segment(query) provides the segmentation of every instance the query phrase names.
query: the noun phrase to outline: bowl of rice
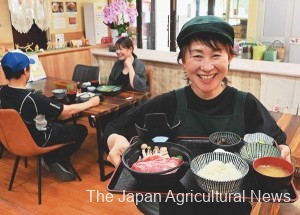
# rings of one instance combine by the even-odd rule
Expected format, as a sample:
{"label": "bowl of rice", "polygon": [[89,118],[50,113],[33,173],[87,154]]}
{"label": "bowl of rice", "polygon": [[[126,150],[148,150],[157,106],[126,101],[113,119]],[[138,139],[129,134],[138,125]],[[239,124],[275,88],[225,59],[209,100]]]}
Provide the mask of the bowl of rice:
{"label": "bowl of rice", "polygon": [[216,193],[234,193],[238,191],[242,182],[244,178],[247,174],[249,170],[249,166],[243,159],[236,155],[232,153],[216,152],[209,152],[211,153],[206,153],[196,156],[192,161],[190,166],[192,173],[201,189],[209,193],[213,192]]}

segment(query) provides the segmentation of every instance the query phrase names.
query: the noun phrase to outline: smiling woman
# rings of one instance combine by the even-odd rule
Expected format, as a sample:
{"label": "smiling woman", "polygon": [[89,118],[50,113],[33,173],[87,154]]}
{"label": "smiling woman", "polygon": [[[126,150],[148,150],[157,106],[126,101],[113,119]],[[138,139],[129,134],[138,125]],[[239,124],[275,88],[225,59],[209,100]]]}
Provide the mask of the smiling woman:
{"label": "smiling woman", "polygon": [[[137,133],[135,124],[142,124],[141,119],[144,119],[145,115],[151,113],[165,113],[168,121],[172,125],[176,122],[180,121],[180,125],[178,129],[177,136],[208,136],[215,132],[233,132],[241,137],[254,130],[265,133],[275,139],[280,146],[279,148],[283,154],[290,153],[289,147],[286,144],[286,135],[278,126],[270,114],[257,98],[250,93],[241,91],[233,87],[227,85],[226,78],[229,69],[229,65],[234,55],[233,44],[234,46],[234,28],[221,18],[214,16],[196,16],[184,24],[179,33],[177,39],[177,43],[180,50],[177,59],[179,63],[181,62],[190,81],[189,85],[157,96],[146,102],[140,107],[127,112],[119,118],[108,124],[104,132],[104,138],[107,142],[110,151],[108,157],[110,161],[117,165],[120,161],[120,154],[130,145],[127,139],[131,136]],[[251,211],[251,205],[247,202],[229,202],[222,204],[215,202],[208,202],[205,204],[197,204],[190,201],[188,204],[178,205],[173,201],[169,199],[154,206],[159,214],[176,214],[180,213],[195,214],[206,212],[213,214],[233,214],[232,211],[236,211],[237,215],[249,215]],[[141,211],[146,215],[150,211]],[[146,201],[143,205],[149,205]]]}
{"label": "smiling woman", "polygon": [[145,91],[149,91],[149,88],[147,84],[147,76],[145,66],[143,62],[137,58],[133,51],[134,51],[134,46],[132,40],[128,37],[120,37],[115,44],[116,49],[116,53],[118,57],[118,59],[114,64],[111,71],[108,81],[107,85],[114,85],[121,86],[123,89],[128,90]]}

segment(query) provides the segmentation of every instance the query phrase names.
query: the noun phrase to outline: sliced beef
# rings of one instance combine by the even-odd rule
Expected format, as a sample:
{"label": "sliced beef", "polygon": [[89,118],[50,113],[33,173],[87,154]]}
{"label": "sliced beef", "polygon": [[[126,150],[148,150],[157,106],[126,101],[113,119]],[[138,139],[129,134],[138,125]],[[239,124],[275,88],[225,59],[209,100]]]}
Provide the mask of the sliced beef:
{"label": "sliced beef", "polygon": [[175,157],[168,158],[158,155],[153,155],[145,157],[145,158],[134,163],[131,168],[136,171],[143,172],[159,172],[167,170],[180,165],[183,162],[182,159]]}

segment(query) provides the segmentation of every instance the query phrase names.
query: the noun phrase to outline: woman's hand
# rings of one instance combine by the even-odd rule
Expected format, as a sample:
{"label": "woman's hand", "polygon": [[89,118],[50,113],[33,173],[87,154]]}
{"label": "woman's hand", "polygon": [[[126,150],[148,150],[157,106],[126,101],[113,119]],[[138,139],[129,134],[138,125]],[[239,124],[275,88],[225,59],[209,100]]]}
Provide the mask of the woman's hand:
{"label": "woman's hand", "polygon": [[281,157],[290,162],[291,162],[291,150],[289,146],[285,145],[281,144],[283,145],[278,145],[278,148],[281,152]]}
{"label": "woman's hand", "polygon": [[132,56],[130,56],[126,58],[124,62],[125,66],[128,68],[132,67],[133,61],[134,61],[134,57]]}
{"label": "woman's hand", "polygon": [[134,57],[132,56],[130,56],[126,58],[124,62],[124,66],[123,73],[124,75],[129,74],[129,81],[130,85],[134,90],[133,79],[134,81],[135,72],[133,66]]}
{"label": "woman's hand", "polygon": [[127,139],[123,136],[117,134],[113,134],[108,137],[107,142],[108,146],[110,151],[108,155],[107,160],[111,162],[114,166],[118,166],[121,160],[121,155],[130,144]]}

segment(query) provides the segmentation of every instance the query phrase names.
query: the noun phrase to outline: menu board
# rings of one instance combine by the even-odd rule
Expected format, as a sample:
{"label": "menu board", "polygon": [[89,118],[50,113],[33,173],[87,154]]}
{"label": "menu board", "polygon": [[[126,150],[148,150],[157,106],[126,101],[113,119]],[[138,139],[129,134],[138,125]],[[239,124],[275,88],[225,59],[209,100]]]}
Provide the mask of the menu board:
{"label": "menu board", "polygon": [[108,35],[108,28],[103,22],[104,20],[103,9],[107,3],[105,0],[104,2],[92,3],[85,3],[84,6],[84,16],[85,26],[86,38],[90,40],[90,44],[93,45],[101,43],[101,38],[103,37],[107,37]]}
{"label": "menu board", "polygon": [[31,81],[35,81],[46,78],[46,74],[42,65],[41,62],[40,62],[37,54],[33,55],[30,55],[29,57],[35,60],[35,64],[30,64],[30,77],[28,81],[30,82]]}

